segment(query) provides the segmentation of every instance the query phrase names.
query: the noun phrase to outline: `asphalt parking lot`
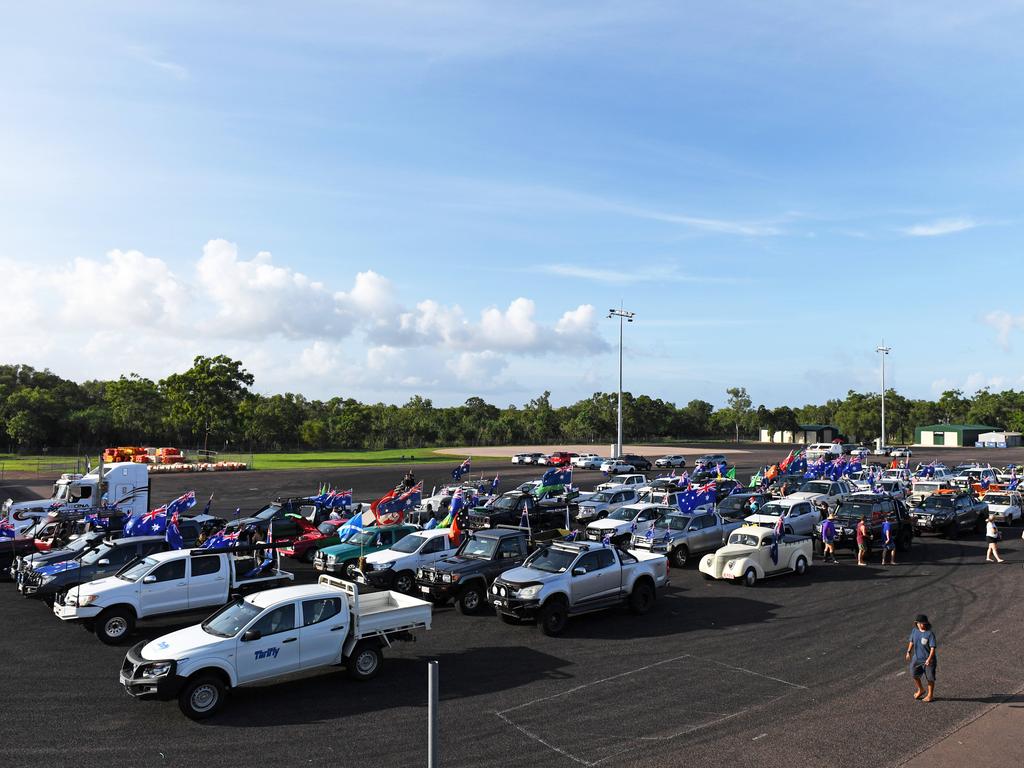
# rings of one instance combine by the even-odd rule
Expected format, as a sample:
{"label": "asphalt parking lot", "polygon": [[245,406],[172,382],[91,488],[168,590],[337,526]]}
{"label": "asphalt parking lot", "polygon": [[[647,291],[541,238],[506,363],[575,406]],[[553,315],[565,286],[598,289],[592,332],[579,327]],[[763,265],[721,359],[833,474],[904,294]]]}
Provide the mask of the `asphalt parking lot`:
{"label": "asphalt parking lot", "polygon": [[[200,725],[183,718],[175,704],[131,701],[116,679],[125,649],[103,646],[91,635],[58,621],[42,604],[20,598],[9,583],[0,583],[0,648],[7,675],[0,692],[6,735],[0,742],[0,766],[38,766],[70,763],[91,766],[275,765],[412,766],[426,762],[426,660],[440,660],[442,763],[447,766],[698,765],[897,766],[996,703],[1021,694],[1024,678],[1020,657],[1023,544],[1019,527],[1009,529],[1003,548],[1006,565],[986,564],[982,537],[917,539],[898,566],[858,568],[847,551],[838,566],[816,563],[805,577],[784,576],[751,588],[703,580],[693,567],[672,571],[672,585],[647,617],[616,610],[574,619],[564,637],[548,639],[531,626],[509,627],[490,614],[466,618],[450,607],[435,609],[433,630],[387,652],[384,673],[368,683],[352,683],[343,672],[329,672],[236,692],[227,712]],[[240,505],[244,511],[273,494],[311,493],[321,480],[356,488],[357,499],[381,492],[401,476],[399,469],[368,468],[341,472],[262,472],[154,479],[157,500],[194,487],[201,498],[216,490],[215,511],[222,515]],[[940,643],[938,702],[914,703],[902,656],[913,616],[921,611],[930,615]],[[143,625],[137,639],[152,638],[197,620],[193,617]],[[538,474],[500,465],[503,487]],[[432,464],[419,470],[428,486],[447,470]],[[742,479],[763,459],[755,453],[738,462]],[[294,567],[301,580],[314,578],[307,566]]]}

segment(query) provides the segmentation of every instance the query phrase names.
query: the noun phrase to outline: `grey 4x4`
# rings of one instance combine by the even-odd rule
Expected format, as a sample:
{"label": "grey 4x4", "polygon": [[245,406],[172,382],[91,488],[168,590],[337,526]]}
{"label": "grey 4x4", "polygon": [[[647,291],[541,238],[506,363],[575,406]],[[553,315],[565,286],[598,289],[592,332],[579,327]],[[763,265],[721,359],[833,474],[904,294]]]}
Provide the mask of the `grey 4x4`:
{"label": "grey 4x4", "polygon": [[715,512],[702,510],[696,513],[687,513],[677,512],[660,517],[649,531],[638,532],[633,536],[631,545],[634,549],[645,550],[666,555],[675,567],[685,567],[693,555],[716,550],[726,543],[731,532],[742,526],[742,520],[725,520]]}

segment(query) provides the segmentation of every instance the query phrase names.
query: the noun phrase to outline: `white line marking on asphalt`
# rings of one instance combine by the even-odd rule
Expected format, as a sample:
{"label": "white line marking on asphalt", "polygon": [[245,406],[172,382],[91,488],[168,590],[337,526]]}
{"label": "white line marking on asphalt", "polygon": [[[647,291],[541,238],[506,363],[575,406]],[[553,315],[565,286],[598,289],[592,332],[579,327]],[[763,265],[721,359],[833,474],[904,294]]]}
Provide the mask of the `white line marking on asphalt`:
{"label": "white line marking on asphalt", "polygon": [[903,670],[899,672],[894,676],[901,676],[906,674],[906,670]]}
{"label": "white line marking on asphalt", "polygon": [[515,728],[529,738],[534,740],[554,751],[576,762],[586,766],[593,766],[594,764],[554,745],[523,727],[513,722],[501,712],[497,713],[497,716],[509,725]]}
{"label": "white line marking on asphalt", "polygon": [[730,665],[711,659],[701,659],[727,668],[733,670],[760,677],[798,689],[807,690],[807,687],[754,671],[744,668]]}
{"label": "white line marking on asphalt", "polygon": [[769,735],[766,733],[762,733],[752,739],[752,741],[756,741]]}

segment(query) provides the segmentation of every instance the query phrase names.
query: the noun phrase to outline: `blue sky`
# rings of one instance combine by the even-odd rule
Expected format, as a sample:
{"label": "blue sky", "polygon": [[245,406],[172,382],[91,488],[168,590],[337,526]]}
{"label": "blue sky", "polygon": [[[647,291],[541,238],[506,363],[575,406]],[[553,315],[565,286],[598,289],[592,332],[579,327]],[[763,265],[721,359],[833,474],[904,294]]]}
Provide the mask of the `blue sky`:
{"label": "blue sky", "polygon": [[560,404],[615,387],[617,328],[604,314],[620,302],[639,314],[627,333],[626,388],[681,402],[697,397],[721,404],[726,386],[745,385],[756,402],[800,404],[878,386],[878,342],[891,344],[890,382],[908,396],[931,396],[947,387],[1024,387],[1019,302],[1022,180],[1020,2],[811,3],[483,2],[363,2],[275,4],[157,3],[38,3],[7,10],[0,32],[0,169],[0,266],[7,278],[8,323],[0,340],[0,362],[25,362],[79,379],[131,371],[157,377],[186,366],[194,354],[226,352],[246,361],[260,389],[400,402],[419,392],[447,404],[478,394],[500,404],[524,402],[546,388]]}

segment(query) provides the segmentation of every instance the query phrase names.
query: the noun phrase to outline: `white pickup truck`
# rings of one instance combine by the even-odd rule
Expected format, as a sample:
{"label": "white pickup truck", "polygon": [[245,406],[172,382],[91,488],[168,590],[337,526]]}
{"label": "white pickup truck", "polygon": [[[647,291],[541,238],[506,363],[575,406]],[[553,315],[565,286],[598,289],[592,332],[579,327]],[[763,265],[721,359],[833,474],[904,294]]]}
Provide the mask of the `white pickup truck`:
{"label": "white pickup truck", "polygon": [[812,538],[804,536],[783,535],[779,542],[776,558],[772,559],[772,548],[775,532],[771,529],[758,526],[744,526],[730,534],[728,543],[716,552],[701,559],[699,569],[706,579],[727,579],[742,582],[750,588],[763,578],[788,573],[805,574],[811,563],[813,551]]}
{"label": "white pickup truck", "polygon": [[362,596],[356,584],[323,575],[316,584],[265,590],[232,602],[200,624],[179,630],[147,643],[143,641],[130,649],[120,670],[120,681],[132,697],[162,700],[177,699],[184,715],[197,720],[212,716],[224,706],[230,689],[319,668],[344,664],[352,677],[362,681],[376,676],[383,664],[382,649],[397,640],[412,640],[414,631],[431,628],[432,605],[425,601],[388,590]]}
{"label": "white pickup truck", "polygon": [[99,639],[106,644],[116,644],[130,634],[138,620],[163,615],[222,606],[234,595],[277,586],[294,579],[294,574],[276,569],[274,560],[261,555],[254,557],[203,549],[156,552],[127,565],[113,576],[85,583],[59,596],[53,606],[54,613],[64,621],[85,621],[87,627],[92,626]]}
{"label": "white pickup truck", "polygon": [[557,635],[564,631],[570,616],[599,610],[625,603],[638,615],[646,614],[655,602],[657,590],[668,586],[668,563],[664,555],[593,544],[570,542],[557,542],[547,546],[542,546],[527,558],[523,566],[506,571],[493,582],[487,594],[488,601],[495,609],[502,621],[513,624],[526,619],[536,619],[538,628],[546,635]]}

